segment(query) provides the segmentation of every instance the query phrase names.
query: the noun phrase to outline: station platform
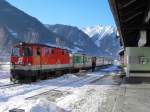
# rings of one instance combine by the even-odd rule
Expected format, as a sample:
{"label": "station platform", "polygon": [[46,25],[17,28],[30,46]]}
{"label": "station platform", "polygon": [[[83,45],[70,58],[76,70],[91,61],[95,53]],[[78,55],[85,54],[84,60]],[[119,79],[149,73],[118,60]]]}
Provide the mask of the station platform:
{"label": "station platform", "polygon": [[[101,110],[105,112],[149,112],[150,106],[150,80],[148,83],[148,80],[139,83],[140,77],[137,82],[137,80],[132,79],[132,83],[125,80],[127,79],[123,78],[120,78],[120,76],[106,76],[98,82],[97,83],[97,84],[102,86],[106,86],[106,85],[111,87],[111,91],[110,94],[105,94],[107,98],[106,97],[105,102],[102,107],[102,104],[101,106]],[[103,107],[105,108],[102,108]]]}
{"label": "station platform", "polygon": [[116,102],[114,106],[113,112],[149,112],[150,104],[150,84],[122,84],[120,87],[117,98],[116,97]]}

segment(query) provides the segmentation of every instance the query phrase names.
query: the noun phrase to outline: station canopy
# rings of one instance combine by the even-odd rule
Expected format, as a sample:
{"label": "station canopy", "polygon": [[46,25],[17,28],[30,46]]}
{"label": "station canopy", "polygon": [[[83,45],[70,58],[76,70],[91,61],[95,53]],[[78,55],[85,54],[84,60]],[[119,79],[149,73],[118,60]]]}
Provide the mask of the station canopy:
{"label": "station canopy", "polygon": [[129,47],[138,46],[138,43],[141,37],[141,31],[145,31],[146,33],[146,42],[144,46],[150,46],[150,11],[150,0],[109,0],[109,2],[111,9],[113,15],[116,23],[119,34],[124,45],[124,47]]}

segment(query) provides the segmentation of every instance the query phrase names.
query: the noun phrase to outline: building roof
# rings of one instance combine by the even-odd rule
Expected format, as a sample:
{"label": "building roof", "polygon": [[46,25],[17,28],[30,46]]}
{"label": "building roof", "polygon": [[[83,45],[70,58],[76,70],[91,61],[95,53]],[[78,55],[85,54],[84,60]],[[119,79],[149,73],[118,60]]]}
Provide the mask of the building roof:
{"label": "building roof", "polygon": [[[150,0],[109,0],[110,7],[114,17],[117,27],[120,36],[124,46],[126,47],[138,46],[138,42],[140,37],[140,35],[139,31],[142,30],[150,30],[149,19],[149,18],[147,18],[149,11],[150,7]],[[146,46],[149,46],[150,44],[150,39],[147,42]],[[148,20],[149,21],[146,21],[146,17]],[[148,37],[150,38],[150,36]]]}

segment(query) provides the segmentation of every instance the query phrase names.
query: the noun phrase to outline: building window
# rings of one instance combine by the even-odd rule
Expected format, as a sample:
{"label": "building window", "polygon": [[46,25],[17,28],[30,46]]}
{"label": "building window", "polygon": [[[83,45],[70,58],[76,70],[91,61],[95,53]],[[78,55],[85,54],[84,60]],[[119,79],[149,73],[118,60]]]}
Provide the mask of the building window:
{"label": "building window", "polygon": [[140,57],[140,61],[139,59],[141,65],[142,63],[143,65],[148,64],[149,60],[147,57]]}

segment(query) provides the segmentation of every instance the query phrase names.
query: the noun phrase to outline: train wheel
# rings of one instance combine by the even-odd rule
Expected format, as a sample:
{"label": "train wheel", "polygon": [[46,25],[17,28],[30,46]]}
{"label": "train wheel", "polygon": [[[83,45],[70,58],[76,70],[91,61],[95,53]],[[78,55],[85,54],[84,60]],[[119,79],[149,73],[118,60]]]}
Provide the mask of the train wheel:
{"label": "train wheel", "polygon": [[80,71],[80,69],[75,69],[74,68],[73,73],[76,73]]}
{"label": "train wheel", "polygon": [[36,82],[37,81],[37,77],[36,76],[32,76],[31,79],[32,82]]}
{"label": "train wheel", "polygon": [[51,78],[52,74],[52,72],[48,72],[48,78]]}
{"label": "train wheel", "polygon": [[10,77],[10,81],[13,82],[13,77]]}
{"label": "train wheel", "polygon": [[11,76],[10,81],[14,83],[18,83],[18,79],[12,77]]}
{"label": "train wheel", "polygon": [[16,79],[12,77],[10,77],[10,81],[14,83],[16,83]]}
{"label": "train wheel", "polygon": [[56,77],[61,76],[63,74],[62,71],[57,71],[55,72],[56,76]]}
{"label": "train wheel", "polygon": [[63,75],[64,74],[70,73],[70,71],[71,70],[67,69],[63,71]]}

